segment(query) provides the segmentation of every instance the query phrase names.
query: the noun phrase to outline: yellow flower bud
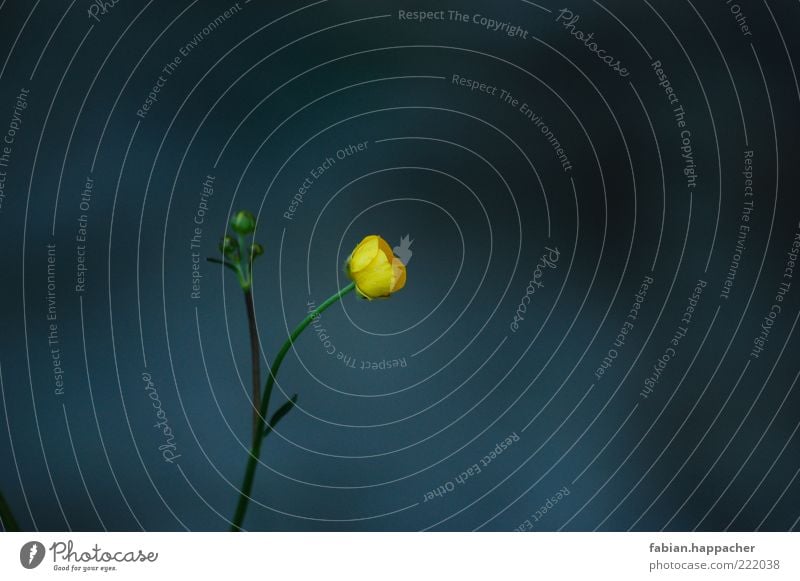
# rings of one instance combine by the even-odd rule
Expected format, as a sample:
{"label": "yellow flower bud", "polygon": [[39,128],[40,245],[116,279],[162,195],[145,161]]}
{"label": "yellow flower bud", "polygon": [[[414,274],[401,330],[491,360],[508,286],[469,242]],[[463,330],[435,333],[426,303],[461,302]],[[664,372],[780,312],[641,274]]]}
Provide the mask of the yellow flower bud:
{"label": "yellow flower bud", "polygon": [[388,243],[378,235],[368,235],[356,247],[348,259],[346,268],[348,277],[355,282],[357,292],[362,296],[368,299],[387,297],[403,288],[406,281],[406,269],[404,265],[394,254]]}

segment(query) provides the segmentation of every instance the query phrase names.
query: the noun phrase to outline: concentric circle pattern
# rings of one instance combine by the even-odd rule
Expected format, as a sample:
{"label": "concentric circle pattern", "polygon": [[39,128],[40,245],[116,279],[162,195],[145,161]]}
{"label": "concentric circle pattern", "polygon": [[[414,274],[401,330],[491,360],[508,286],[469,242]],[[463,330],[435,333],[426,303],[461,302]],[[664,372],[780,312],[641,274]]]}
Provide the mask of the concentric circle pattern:
{"label": "concentric circle pattern", "polygon": [[465,2],[233,1],[0,0],[0,236],[3,242],[0,362],[0,488],[22,527],[31,530],[228,530],[251,443],[251,360],[247,314],[237,278],[217,262],[220,240],[238,209],[252,210],[264,253],[254,264],[253,294],[263,376],[281,345],[302,318],[349,282],[343,267],[356,244],[369,233],[385,237],[407,268],[407,286],[388,299],[369,301],[350,294],[313,321],[291,348],[275,385],[270,414],[296,393],[298,402],[264,443],[244,529],[253,530],[722,531],[798,529],[800,518],[800,330],[800,165],[797,161],[800,130],[800,3],[792,1],[605,0]]}

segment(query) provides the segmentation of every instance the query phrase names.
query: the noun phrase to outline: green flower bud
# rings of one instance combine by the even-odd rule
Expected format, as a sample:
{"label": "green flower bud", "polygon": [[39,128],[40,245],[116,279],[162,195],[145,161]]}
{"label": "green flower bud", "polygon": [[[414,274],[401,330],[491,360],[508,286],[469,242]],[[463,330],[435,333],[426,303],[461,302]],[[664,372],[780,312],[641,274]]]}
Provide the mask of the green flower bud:
{"label": "green flower bud", "polygon": [[241,210],[235,214],[231,221],[231,228],[237,233],[241,235],[246,235],[250,234],[255,230],[256,220],[253,214],[246,210]]}
{"label": "green flower bud", "polygon": [[264,251],[263,247],[261,244],[257,243],[253,243],[251,246],[250,252],[251,258],[252,259],[256,258],[258,256],[263,255]]}
{"label": "green flower bud", "polygon": [[238,253],[238,245],[236,241],[233,237],[229,236],[225,236],[221,241],[219,245],[220,250],[226,257],[230,257]]}

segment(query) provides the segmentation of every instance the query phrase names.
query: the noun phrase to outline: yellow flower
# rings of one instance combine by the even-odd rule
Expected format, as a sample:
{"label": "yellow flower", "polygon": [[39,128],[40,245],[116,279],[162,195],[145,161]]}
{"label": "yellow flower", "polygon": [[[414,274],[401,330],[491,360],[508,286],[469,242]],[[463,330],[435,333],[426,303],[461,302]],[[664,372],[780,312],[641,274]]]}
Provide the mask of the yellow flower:
{"label": "yellow flower", "polygon": [[406,267],[394,254],[388,243],[378,235],[368,235],[354,249],[347,262],[347,276],[354,281],[359,294],[368,299],[387,297],[403,288],[406,281]]}

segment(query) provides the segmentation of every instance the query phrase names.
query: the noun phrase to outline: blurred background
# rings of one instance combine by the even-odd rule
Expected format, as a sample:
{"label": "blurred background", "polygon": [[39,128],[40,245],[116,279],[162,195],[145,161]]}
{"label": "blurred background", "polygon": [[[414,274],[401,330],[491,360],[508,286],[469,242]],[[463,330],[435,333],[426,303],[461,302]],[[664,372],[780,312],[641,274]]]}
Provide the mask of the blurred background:
{"label": "blurred background", "polygon": [[2,332],[0,338],[0,487],[25,530],[226,530],[235,506],[250,441],[250,355],[243,295],[233,274],[209,262],[233,212],[246,207],[258,215],[256,238],[266,250],[255,266],[254,293],[264,370],[290,331],[308,311],[347,283],[342,268],[352,248],[367,234],[380,234],[408,259],[408,286],[390,299],[370,302],[348,295],[302,335],[282,367],[271,410],[298,393],[298,406],[266,441],[245,528],[256,530],[791,530],[800,516],[797,324],[799,287],[794,277],[800,214],[796,192],[798,5],[679,2],[526,2],[239,2],[31,3],[0,2],[0,240]]}

